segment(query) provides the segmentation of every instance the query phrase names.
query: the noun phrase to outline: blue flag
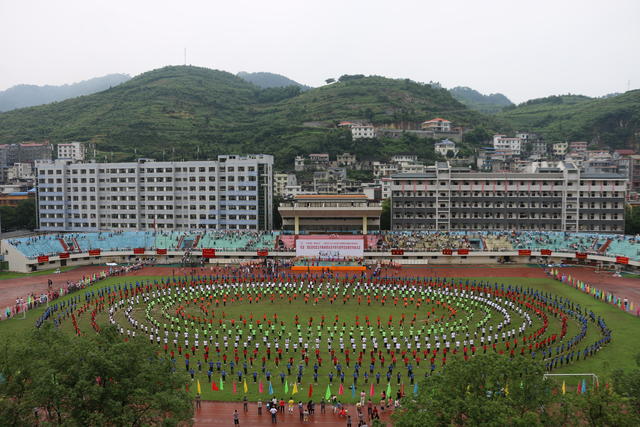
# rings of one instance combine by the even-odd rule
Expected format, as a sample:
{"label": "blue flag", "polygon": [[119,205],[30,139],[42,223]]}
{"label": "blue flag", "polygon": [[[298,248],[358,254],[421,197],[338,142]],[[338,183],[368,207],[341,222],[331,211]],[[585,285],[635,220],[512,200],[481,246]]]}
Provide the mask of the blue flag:
{"label": "blue flag", "polygon": [[269,381],[269,387],[268,391],[271,396],[272,394],[273,396],[274,392],[271,381]]}
{"label": "blue flag", "polygon": [[413,390],[413,394],[416,395],[418,394],[418,383],[415,383],[414,386]]}

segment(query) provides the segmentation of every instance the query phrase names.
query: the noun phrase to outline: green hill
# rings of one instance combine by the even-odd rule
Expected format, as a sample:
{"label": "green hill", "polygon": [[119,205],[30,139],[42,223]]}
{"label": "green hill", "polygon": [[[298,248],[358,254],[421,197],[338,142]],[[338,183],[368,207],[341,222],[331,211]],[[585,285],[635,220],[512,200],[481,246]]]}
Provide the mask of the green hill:
{"label": "green hill", "polygon": [[312,87],[301,84],[282,75],[268,72],[255,72],[251,73],[247,72],[238,72],[237,76],[261,88],[272,88],[292,86],[297,86],[304,90],[310,89]]}
{"label": "green hill", "polygon": [[497,117],[510,124],[515,129],[540,133],[549,141],[580,140],[589,141],[604,147],[613,149],[622,148],[637,148],[640,136],[640,90],[633,90],[620,95],[597,99],[574,95],[556,96],[532,100],[517,106],[505,108]]}
{"label": "green hill", "polygon": [[485,113],[493,114],[499,112],[505,107],[514,105],[504,94],[499,93],[484,95],[477,91],[468,87],[455,87],[449,90],[453,97],[471,109]]}
{"label": "green hill", "polygon": [[471,110],[452,98],[448,91],[407,80],[396,80],[377,77],[343,76],[340,82],[303,92],[295,87],[261,89],[230,73],[202,68],[177,66],[147,72],[107,91],[43,106],[22,109],[0,114],[0,143],[48,139],[54,142],[73,140],[94,142],[100,154],[114,160],[133,159],[136,155],[164,159],[210,158],[222,153],[264,152],[276,155],[279,165],[289,165],[297,154],[321,151],[333,154],[344,150],[372,156],[392,154],[399,151],[412,151],[416,143],[410,140],[394,141],[352,142],[348,131],[334,128],[335,123],[342,120],[368,120],[377,123],[415,124],[436,116],[443,116],[453,121],[455,125],[474,126],[482,124],[496,131],[493,119]]}

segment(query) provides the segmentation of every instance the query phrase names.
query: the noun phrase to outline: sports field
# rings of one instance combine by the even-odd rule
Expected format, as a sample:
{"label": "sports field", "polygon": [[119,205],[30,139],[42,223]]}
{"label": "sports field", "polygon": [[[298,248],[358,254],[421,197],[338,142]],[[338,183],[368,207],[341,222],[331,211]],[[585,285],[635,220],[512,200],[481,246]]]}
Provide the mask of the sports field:
{"label": "sports field", "polygon": [[[476,274],[480,269],[458,268],[443,273],[435,269],[407,269],[374,279],[355,277],[294,276],[289,273],[277,279],[261,279],[259,273],[233,277],[197,271],[195,275],[116,277],[54,302],[48,321],[54,321],[70,333],[91,334],[113,322],[126,339],[152,340],[159,353],[175,360],[175,368],[193,372],[194,380],[188,387],[195,394],[199,381],[203,399],[237,401],[245,395],[252,401],[271,396],[318,401],[330,393],[346,403],[358,400],[362,391],[379,397],[382,391],[412,393],[423,376],[436,374],[454,359],[486,352],[498,352],[542,360],[552,373],[596,373],[604,381],[614,369],[634,367],[633,357],[640,347],[640,319],[551,279],[533,268],[523,277],[463,277],[444,280],[444,276]],[[18,334],[32,327],[45,308],[30,311],[24,320],[18,318],[0,322],[0,335]],[[505,268],[499,274],[510,274]]]}

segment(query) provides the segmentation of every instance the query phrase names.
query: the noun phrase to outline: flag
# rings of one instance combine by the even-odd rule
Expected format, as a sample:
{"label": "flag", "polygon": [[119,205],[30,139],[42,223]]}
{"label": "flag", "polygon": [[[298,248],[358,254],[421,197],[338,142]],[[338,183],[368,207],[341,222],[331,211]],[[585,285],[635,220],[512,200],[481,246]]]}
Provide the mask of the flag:
{"label": "flag", "polygon": [[343,395],[344,393],[344,391],[343,384],[341,383],[339,388],[338,395]]}
{"label": "flag", "polygon": [[389,381],[387,387],[386,392],[387,398],[391,396],[391,388],[390,383]]}
{"label": "flag", "polygon": [[224,390],[224,383],[221,377],[220,378],[220,382],[219,386],[220,390]]}
{"label": "flag", "polygon": [[269,387],[268,391],[270,395],[273,395],[274,393],[274,389],[273,389],[271,381],[269,381]]}
{"label": "flag", "polygon": [[248,392],[248,388],[247,384],[246,379],[245,377],[243,387],[244,393],[247,393]]}
{"label": "flag", "polygon": [[352,398],[355,398],[356,394],[355,389],[355,385],[352,384],[350,387],[352,392]]}
{"label": "flag", "polygon": [[185,385],[186,392],[189,393],[189,385],[187,382]]}
{"label": "flag", "polygon": [[201,386],[198,378],[197,383],[197,393],[200,394],[201,394]]}
{"label": "flag", "polygon": [[313,391],[313,386],[311,382],[309,385],[308,397],[312,397]]}
{"label": "flag", "polygon": [[236,381],[233,381],[233,394],[236,394],[237,392],[237,386]]}
{"label": "flag", "polygon": [[563,381],[562,386],[562,393],[563,395],[566,394],[566,386],[565,381]]}
{"label": "flag", "polygon": [[292,393],[292,394],[296,395],[294,394],[298,393],[298,391],[297,382],[294,382]]}
{"label": "flag", "polygon": [[577,385],[576,393],[579,394],[581,394],[581,386],[580,381]]}
{"label": "flag", "polygon": [[404,397],[404,383],[402,383],[400,387],[400,396],[403,397]]}
{"label": "flag", "polygon": [[285,394],[289,394],[288,378],[285,382],[284,389]]}
{"label": "flag", "polygon": [[415,383],[414,386],[413,390],[413,394],[416,395],[418,394],[418,383]]}
{"label": "flag", "polygon": [[212,391],[219,391],[219,387],[216,385],[215,381],[212,381],[212,385],[211,387]]}
{"label": "flag", "polygon": [[582,382],[582,386],[581,393],[585,393],[587,392],[586,383],[586,379],[583,378]]}
{"label": "flag", "polygon": [[370,386],[370,391],[369,393],[370,397],[373,397],[375,394],[373,381]]}
{"label": "flag", "polygon": [[328,400],[331,398],[331,391],[330,386],[328,383],[327,388],[325,394],[325,399]]}
{"label": "flag", "polygon": [[260,380],[259,385],[259,393],[263,393],[264,392],[263,385],[263,384]]}
{"label": "flag", "polygon": [[505,395],[508,396],[509,394],[509,392],[508,383],[505,387]]}

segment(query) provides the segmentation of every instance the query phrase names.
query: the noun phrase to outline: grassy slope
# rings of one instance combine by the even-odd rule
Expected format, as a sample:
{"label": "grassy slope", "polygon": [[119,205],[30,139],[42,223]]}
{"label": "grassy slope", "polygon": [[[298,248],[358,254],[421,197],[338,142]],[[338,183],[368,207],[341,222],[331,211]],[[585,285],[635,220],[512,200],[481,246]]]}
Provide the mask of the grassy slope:
{"label": "grassy slope", "polygon": [[[54,142],[75,140],[96,142],[98,151],[114,153],[113,160],[132,159],[137,155],[163,159],[187,159],[199,157],[210,158],[218,154],[232,152],[263,152],[276,155],[283,163],[292,161],[294,155],[335,148],[346,149],[339,142],[346,137],[344,133],[322,127],[313,129],[303,125],[309,121],[320,121],[330,126],[340,120],[373,120],[380,123],[399,121],[414,124],[437,115],[444,115],[458,125],[472,126],[480,124],[494,123],[493,119],[468,109],[453,99],[447,91],[410,81],[371,77],[324,86],[281,101],[261,102],[258,97],[259,88],[229,73],[196,67],[166,67],[145,73],[110,90],[49,105],[11,111],[0,115],[0,143],[48,139]],[[390,142],[391,151],[397,151]]]}
{"label": "grassy slope", "polygon": [[630,147],[638,142],[636,134],[640,129],[640,90],[633,90],[617,96],[601,99],[591,99],[586,97],[572,96],[551,97],[543,99],[530,101],[511,109],[507,109],[496,116],[511,123],[515,129],[537,132],[541,134],[549,141],[579,140],[590,141],[614,148]]}
{"label": "grassy slope", "polygon": [[[476,278],[484,281],[529,286],[557,295],[567,297],[583,306],[594,310],[596,314],[604,317],[608,325],[612,329],[614,340],[595,357],[555,371],[554,373],[595,373],[605,382],[614,369],[630,369],[634,367],[633,357],[640,347],[640,319],[630,316],[615,307],[593,299],[589,296],[558,282],[546,279],[504,278]],[[0,322],[0,337],[10,339],[10,335],[23,333],[29,328],[33,327],[33,322],[43,308],[28,313],[26,320],[16,319]],[[237,395],[231,392],[232,386],[228,377],[224,392],[212,392],[205,373],[206,367],[203,371],[198,377],[203,388],[203,398],[219,400],[240,400],[243,394],[239,385]],[[280,318],[289,320],[299,311],[299,307],[281,303],[275,307],[269,304],[265,307],[270,315],[277,309]],[[314,385],[314,399],[318,400],[324,393],[327,384],[326,369],[322,368],[320,385]],[[367,309],[359,308],[361,317],[368,313],[373,319],[378,314],[386,315],[389,307]],[[301,321],[312,315],[316,321],[321,312],[318,307],[306,306]],[[240,314],[246,315],[246,305],[224,308],[230,315],[236,317]],[[591,322],[587,336],[583,342],[588,343],[595,341],[600,336]],[[306,398],[307,387],[312,375],[309,371],[303,380],[305,387],[295,398]],[[328,310],[338,310],[350,319],[354,316],[354,309],[347,306],[346,310],[331,306]],[[87,333],[91,333],[88,317],[86,313],[80,323],[80,328]],[[113,278],[101,283],[96,287],[101,287],[115,283],[122,283],[125,279],[121,278]],[[284,394],[278,377],[273,382],[278,397]],[[570,322],[567,336],[572,336],[578,331],[575,322]],[[125,280],[132,281],[153,280],[155,277],[132,277]],[[551,318],[549,333],[557,332],[558,324]],[[345,386],[344,401],[352,401],[350,390]],[[568,377],[567,382],[568,386],[574,386],[578,380],[573,377]],[[259,396],[255,391],[250,391],[249,398],[255,400]],[[376,393],[380,392],[382,386],[386,387],[386,381],[382,380],[380,386],[376,386]],[[106,316],[102,314],[98,316],[98,323],[106,322]],[[250,390],[257,389],[251,378],[248,382]],[[71,333],[70,321],[66,321],[63,327]],[[261,314],[259,308],[255,305],[254,314]],[[337,392],[337,384],[334,379],[333,393]],[[179,363],[177,368],[184,369],[184,364]],[[391,389],[396,390],[395,379]],[[145,315],[141,308],[138,314]],[[195,383],[190,390],[195,392]],[[214,379],[218,378],[214,371]],[[345,379],[345,384],[351,383]]]}

